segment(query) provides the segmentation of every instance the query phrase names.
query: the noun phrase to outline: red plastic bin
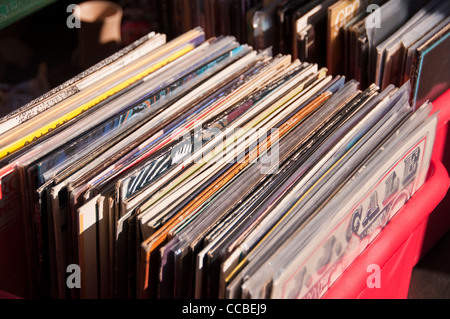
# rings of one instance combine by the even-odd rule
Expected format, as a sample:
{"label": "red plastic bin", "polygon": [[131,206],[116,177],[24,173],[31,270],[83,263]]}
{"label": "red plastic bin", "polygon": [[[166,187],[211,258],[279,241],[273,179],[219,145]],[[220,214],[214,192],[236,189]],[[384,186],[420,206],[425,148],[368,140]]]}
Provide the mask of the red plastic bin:
{"label": "red plastic bin", "polygon": [[[439,111],[439,116],[436,139],[428,177],[425,183],[386,226],[367,248],[363,252],[344,272],[328,290],[322,298],[327,299],[407,299],[412,270],[420,259],[438,240],[444,233],[450,229],[450,215],[449,210],[450,196],[446,196],[450,183],[448,171],[450,160],[450,148],[446,144],[448,133],[447,126],[450,119],[450,89],[433,103],[433,113]],[[367,267],[370,265],[378,265],[380,269],[379,277],[381,282],[380,287],[369,288],[367,281],[373,270]]]}
{"label": "red plastic bin", "polygon": [[[375,298],[390,299],[407,297],[412,269],[418,262],[427,225],[427,217],[445,196],[450,184],[450,180],[446,170],[442,163],[432,160],[427,181],[392,219],[374,240],[363,252],[345,271],[331,287],[323,297],[336,299]],[[368,265],[379,265],[381,283],[380,288],[369,288],[366,283],[372,272],[368,272]]]}

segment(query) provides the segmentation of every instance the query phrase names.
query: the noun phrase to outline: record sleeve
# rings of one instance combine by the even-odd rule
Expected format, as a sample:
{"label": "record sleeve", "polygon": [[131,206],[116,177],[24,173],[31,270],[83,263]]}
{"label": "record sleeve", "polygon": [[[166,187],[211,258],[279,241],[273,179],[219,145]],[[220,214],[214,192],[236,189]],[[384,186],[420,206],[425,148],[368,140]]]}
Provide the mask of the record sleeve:
{"label": "record sleeve", "polygon": [[295,25],[296,35],[296,42],[295,46],[303,48],[303,50],[298,50],[298,58],[302,61],[307,61],[312,63],[316,63],[321,66],[325,66],[327,61],[327,48],[325,40],[327,36],[327,20],[328,8],[338,1],[336,0],[326,0],[319,3],[297,19]]}
{"label": "record sleeve", "polygon": [[327,56],[326,65],[330,73],[334,75],[345,74],[344,64],[340,62],[346,59],[345,54],[346,54],[346,50],[344,26],[352,19],[361,12],[365,10],[371,1],[341,0],[328,7],[327,24],[327,45],[326,52]]}
{"label": "record sleeve", "polygon": [[420,47],[417,49],[415,66],[412,70],[411,80],[413,89],[412,94],[413,107],[416,108],[424,103],[428,100],[433,101],[450,87],[450,75],[446,71],[450,62],[447,54],[450,44],[450,24],[447,25]]}
{"label": "record sleeve", "polygon": [[394,44],[386,48],[386,59],[381,87],[384,88],[390,83],[399,86],[405,82],[403,76],[407,59],[407,52],[410,47],[420,39],[424,37],[434,26],[439,24],[443,20],[445,16],[442,8],[429,15],[426,19],[424,19],[406,34],[402,38],[402,42],[396,45]]}
{"label": "record sleeve", "polygon": [[[400,41],[405,34],[416,31],[414,29],[428,18],[436,8],[437,4],[437,1],[432,1],[426,5],[415,13],[407,22],[392,34],[384,41],[376,47],[377,55],[375,74],[375,84],[379,86],[383,89],[391,83],[400,87],[403,83],[398,83],[393,79],[391,80],[390,74],[397,74],[401,72],[402,61],[399,61],[392,66],[392,63],[388,64],[387,61],[392,58],[393,53],[392,46],[397,43],[397,50],[399,50]],[[438,9],[439,13],[442,9],[442,16],[446,16],[442,7]],[[383,87],[383,80],[386,76],[385,85]]]}

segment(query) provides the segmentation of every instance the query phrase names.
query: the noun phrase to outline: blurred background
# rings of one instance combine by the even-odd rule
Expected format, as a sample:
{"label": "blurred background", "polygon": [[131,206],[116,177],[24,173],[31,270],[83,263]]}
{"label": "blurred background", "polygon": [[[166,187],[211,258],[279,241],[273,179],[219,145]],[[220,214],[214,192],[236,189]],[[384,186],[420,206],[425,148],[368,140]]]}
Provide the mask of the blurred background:
{"label": "blurred background", "polygon": [[[68,28],[67,23],[71,13],[66,10],[70,4],[78,4],[83,1],[69,0],[30,0],[0,0],[0,117],[5,115],[55,87],[79,73],[84,69],[79,62],[79,50],[77,28]],[[123,8],[123,15],[121,23],[121,47],[125,46],[151,31],[157,31],[162,32],[159,26],[158,17],[156,6],[157,1],[151,0],[119,0],[115,2]],[[105,52],[98,59],[109,56],[112,52]]]}

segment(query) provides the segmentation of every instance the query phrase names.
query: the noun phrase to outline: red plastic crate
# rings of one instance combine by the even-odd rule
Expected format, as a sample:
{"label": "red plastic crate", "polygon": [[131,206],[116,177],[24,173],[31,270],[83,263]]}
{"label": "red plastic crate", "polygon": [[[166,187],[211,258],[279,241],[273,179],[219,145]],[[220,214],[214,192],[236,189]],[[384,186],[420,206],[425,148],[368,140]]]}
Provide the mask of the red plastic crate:
{"label": "red plastic crate", "polygon": [[[446,144],[448,133],[447,126],[450,119],[450,89],[433,103],[433,113],[439,111],[437,132],[430,169],[428,175],[427,181],[392,219],[368,247],[363,252],[345,271],[330,288],[322,298],[327,299],[403,299],[407,298],[411,276],[413,268],[424,254],[433,246],[444,233],[450,229],[450,196],[446,196],[450,183],[448,171],[450,160],[450,148]],[[379,277],[381,284],[379,288],[369,288],[367,284],[368,277],[374,273],[367,266],[376,264],[380,267]]]}
{"label": "red plastic crate", "polygon": [[[427,181],[392,219],[374,240],[329,289],[323,298],[339,298],[343,299],[364,298],[407,298],[412,269],[418,261],[421,254],[422,244],[427,226],[427,217],[445,196],[450,184],[450,180],[446,170],[442,163],[432,160]],[[372,272],[368,272],[368,265],[378,265],[381,270],[380,274],[381,288],[368,288],[366,282]]]}

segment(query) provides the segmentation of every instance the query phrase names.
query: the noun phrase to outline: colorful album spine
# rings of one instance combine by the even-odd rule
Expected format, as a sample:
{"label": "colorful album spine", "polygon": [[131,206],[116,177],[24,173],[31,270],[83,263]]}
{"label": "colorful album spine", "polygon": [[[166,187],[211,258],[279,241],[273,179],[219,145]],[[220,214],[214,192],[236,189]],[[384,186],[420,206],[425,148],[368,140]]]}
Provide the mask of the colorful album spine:
{"label": "colorful album spine", "polygon": [[[103,60],[57,87],[46,93],[0,119],[0,132],[5,132],[10,129],[27,121],[42,112],[70,97],[80,92],[79,86],[82,81],[97,72],[101,72],[104,68],[122,59],[118,67],[128,64],[136,59],[141,57],[149,51],[147,50],[137,50],[140,48],[154,36],[154,32],[152,32]],[[155,43],[155,47],[165,44],[165,37],[161,37],[160,41]]]}
{"label": "colorful album spine", "polygon": [[114,95],[131,85],[141,80],[148,75],[185,54],[193,49],[194,45],[190,44],[188,45],[147,69],[106,91],[87,103],[84,104],[69,112],[62,117],[52,121],[51,123],[45,125],[34,132],[23,137],[0,150],[0,158],[3,158],[19,150],[23,147],[39,139],[53,130],[61,126],[103,101],[109,97]]}

